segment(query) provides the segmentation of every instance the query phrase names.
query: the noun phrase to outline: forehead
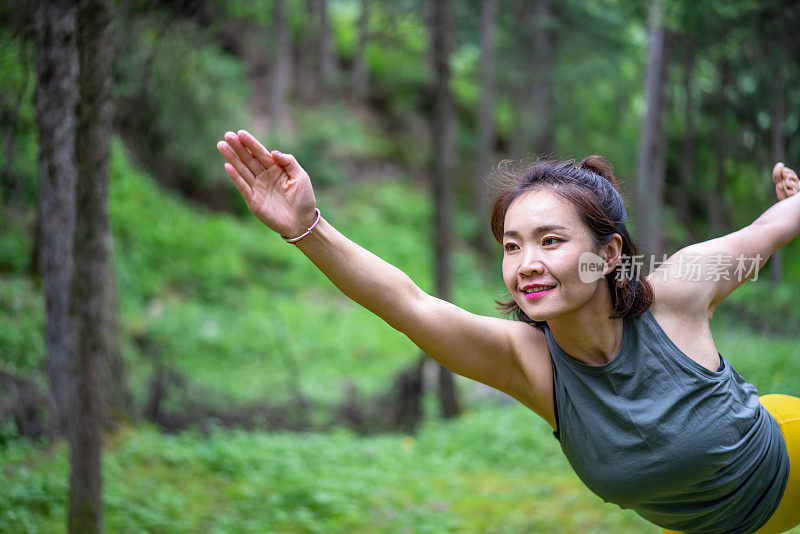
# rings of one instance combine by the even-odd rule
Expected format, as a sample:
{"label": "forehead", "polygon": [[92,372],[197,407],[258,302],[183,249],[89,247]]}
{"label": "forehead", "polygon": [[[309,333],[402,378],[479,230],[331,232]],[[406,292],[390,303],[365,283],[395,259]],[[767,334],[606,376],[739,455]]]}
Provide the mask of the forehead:
{"label": "forehead", "polygon": [[524,234],[528,233],[540,227],[558,225],[566,227],[568,231],[580,232],[588,230],[583,223],[574,205],[551,191],[543,189],[526,192],[515,199],[508,208],[504,221],[504,231],[513,231]]}

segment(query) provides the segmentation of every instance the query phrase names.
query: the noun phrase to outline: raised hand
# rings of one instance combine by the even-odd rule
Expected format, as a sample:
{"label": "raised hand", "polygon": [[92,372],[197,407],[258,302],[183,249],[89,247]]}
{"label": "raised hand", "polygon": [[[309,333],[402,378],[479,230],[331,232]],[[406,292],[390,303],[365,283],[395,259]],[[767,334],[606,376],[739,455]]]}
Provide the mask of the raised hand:
{"label": "raised hand", "polygon": [[286,237],[294,237],[302,234],[315,220],[316,201],[309,176],[292,155],[274,151],[270,152],[248,132],[239,129],[238,133],[228,132],[224,135],[225,140],[218,143],[217,148],[226,159],[225,170],[244,199],[251,212],[268,227]]}
{"label": "raised hand", "polygon": [[791,169],[787,167],[782,163],[778,163],[774,166],[772,174],[778,200],[783,200],[800,192],[800,182],[796,173]]}

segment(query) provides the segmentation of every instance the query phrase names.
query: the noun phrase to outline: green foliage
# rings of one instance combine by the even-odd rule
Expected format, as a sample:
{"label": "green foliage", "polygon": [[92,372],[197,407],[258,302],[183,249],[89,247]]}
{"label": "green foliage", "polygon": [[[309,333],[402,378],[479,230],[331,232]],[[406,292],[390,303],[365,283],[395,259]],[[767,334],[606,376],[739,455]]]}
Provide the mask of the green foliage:
{"label": "green foliage", "polygon": [[[35,85],[35,64],[33,60],[33,48],[30,43],[15,37],[7,26],[0,25],[0,103],[0,206],[7,203],[24,206],[34,203],[38,192],[38,155],[37,130],[33,100]],[[4,233],[0,219],[0,237]]]}
{"label": "green foliage", "polygon": [[[321,434],[266,434],[219,430],[205,437],[192,433],[166,437],[146,428],[127,429],[112,438],[104,457],[106,525],[110,531],[149,531],[193,532],[202,531],[273,532],[483,532],[503,526],[503,532],[528,532],[532,530],[587,531],[602,525],[617,532],[642,532],[648,525],[632,513],[612,508],[580,486],[545,425],[523,407],[487,408],[455,422],[430,422],[417,438],[390,435],[360,438],[343,431]],[[17,532],[44,532],[63,521],[67,455],[63,445],[48,453],[19,445],[0,451],[5,482],[0,491],[0,528]]]}
{"label": "green foliage", "polygon": [[432,78],[430,70],[424,62],[429,41],[426,23],[420,18],[417,10],[418,6],[411,6],[406,3],[385,4],[374,1],[371,5],[370,30],[372,37],[368,43],[366,51],[366,60],[368,67],[372,94],[390,115],[392,120],[406,125],[422,113],[422,118],[427,119],[425,112],[430,105],[426,98]]}
{"label": "green foliage", "polygon": [[0,492],[0,532],[9,532],[37,534],[63,530],[64,521],[63,511],[67,503],[67,487],[68,479],[65,462],[59,462],[54,470],[33,469],[19,462],[22,450],[26,450],[24,445],[15,445],[10,458],[1,452],[3,475],[8,480],[14,479],[14,484],[6,484]]}
{"label": "green foliage", "polygon": [[330,105],[316,107],[312,110],[298,112],[296,118],[298,124],[296,133],[292,134],[277,132],[265,138],[268,145],[294,154],[309,174],[317,190],[323,191],[334,186],[338,186],[352,177],[348,170],[361,163],[379,161],[390,157],[394,147],[382,134],[373,120],[357,116],[341,106]]}
{"label": "green foliage", "polygon": [[480,55],[480,49],[475,43],[466,43],[455,51],[451,61],[452,77],[452,91],[457,102],[469,109],[477,109],[480,96],[480,88],[476,81],[478,79]]}
{"label": "green foliage", "polygon": [[44,307],[40,289],[31,280],[23,276],[14,275],[0,277],[0,367],[7,372],[40,378],[42,377],[44,354]]}
{"label": "green foliage", "polygon": [[[241,222],[228,215],[208,214],[179,200],[129,163],[119,143],[115,144],[112,163],[111,214],[115,240],[115,261],[126,333],[148,339],[168,367],[184,373],[200,386],[244,402],[266,397],[277,402],[291,398],[291,360],[302,367],[300,385],[306,396],[327,406],[341,399],[345,379],[355,383],[362,393],[376,393],[387,386],[393,374],[416,357],[418,350],[407,339],[367,311],[347,300],[293,247],[289,247],[250,216]],[[325,216],[347,236],[408,273],[423,289],[432,290],[432,264],[428,248],[431,205],[421,187],[398,181],[384,181],[378,186],[370,182],[345,182],[318,198]],[[494,290],[484,278],[473,254],[459,249],[455,263],[459,289],[456,302],[492,315]],[[142,399],[152,372],[153,356],[132,345],[128,350],[135,392]],[[354,332],[369,331],[370,335],[353,337]]]}
{"label": "green foliage", "polygon": [[133,144],[146,158],[145,163],[163,182],[199,196],[203,189],[214,191],[214,186],[226,185],[226,178],[220,168],[219,156],[213,148],[226,130],[250,127],[245,110],[251,88],[245,78],[245,67],[241,61],[226,53],[196,24],[187,20],[176,20],[154,11],[149,17],[136,17],[119,21],[123,52],[118,56],[116,92],[119,119]]}
{"label": "green foliage", "polygon": [[258,239],[257,221],[247,219],[249,224],[242,225],[229,216],[211,215],[201,209],[184,204],[175,193],[159,188],[150,177],[133,167],[126,159],[121,148],[117,142],[111,168],[111,214],[116,248],[118,276],[122,294],[141,302],[171,294],[196,296],[208,302],[224,301],[228,288],[261,279],[272,279],[276,272],[289,271],[294,264],[288,258],[289,250],[274,246],[264,249]]}
{"label": "green foliage", "polygon": [[272,21],[272,2],[265,0],[213,0],[212,3],[215,14],[220,20],[230,20],[235,21],[239,24],[253,24],[268,27]]}
{"label": "green foliage", "polygon": [[[590,154],[601,154],[611,162],[615,169],[615,176],[633,191],[632,182],[643,104],[642,96],[644,71],[642,61],[646,54],[646,35],[636,19],[624,18],[620,12],[613,10],[607,12],[595,4],[575,5],[571,8],[579,11],[571,15],[583,25],[587,25],[589,20],[605,28],[600,35],[590,29],[559,34],[557,64],[553,87],[556,150],[559,154],[580,159]],[[597,54],[602,54],[604,61],[597,61]]]}
{"label": "green foliage", "polygon": [[32,259],[32,240],[35,212],[28,209],[20,209],[9,203],[4,209],[4,217],[0,219],[0,273],[23,273],[29,270]]}
{"label": "green foliage", "polygon": [[333,32],[333,45],[338,56],[347,59],[351,61],[359,41],[358,26],[361,6],[360,2],[329,2],[329,15]]}

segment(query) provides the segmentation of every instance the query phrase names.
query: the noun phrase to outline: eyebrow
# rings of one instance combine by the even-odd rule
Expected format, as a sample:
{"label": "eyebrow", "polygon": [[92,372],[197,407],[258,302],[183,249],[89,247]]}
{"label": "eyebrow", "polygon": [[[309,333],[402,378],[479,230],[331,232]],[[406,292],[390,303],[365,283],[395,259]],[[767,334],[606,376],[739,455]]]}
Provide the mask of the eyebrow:
{"label": "eyebrow", "polygon": [[[568,230],[568,228],[562,225],[550,224],[552,225],[545,225],[537,227],[533,230],[533,235],[545,233],[557,230]],[[508,230],[503,233],[503,237],[519,237],[520,233],[515,230]]]}

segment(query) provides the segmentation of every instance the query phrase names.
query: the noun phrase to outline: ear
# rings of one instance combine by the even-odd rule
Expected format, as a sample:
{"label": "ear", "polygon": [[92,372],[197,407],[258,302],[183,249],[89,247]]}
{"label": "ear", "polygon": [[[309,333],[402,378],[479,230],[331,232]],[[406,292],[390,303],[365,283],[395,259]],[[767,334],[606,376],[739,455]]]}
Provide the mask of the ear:
{"label": "ear", "polygon": [[600,249],[599,254],[604,260],[606,264],[606,268],[603,274],[607,275],[613,271],[620,261],[622,253],[622,239],[619,234],[615,233],[612,237],[611,241]]}

